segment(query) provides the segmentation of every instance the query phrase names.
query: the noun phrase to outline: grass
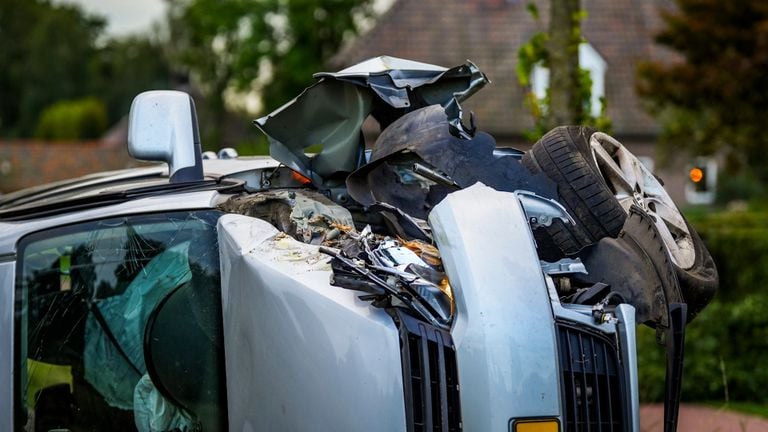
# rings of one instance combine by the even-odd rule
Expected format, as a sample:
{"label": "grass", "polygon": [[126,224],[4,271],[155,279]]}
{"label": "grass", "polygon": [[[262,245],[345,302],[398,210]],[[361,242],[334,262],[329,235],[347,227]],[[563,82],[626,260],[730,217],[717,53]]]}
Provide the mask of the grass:
{"label": "grass", "polygon": [[728,410],[756,416],[768,419],[768,406],[756,403],[748,402],[730,402],[724,403],[721,401],[710,401],[703,404],[720,409]]}

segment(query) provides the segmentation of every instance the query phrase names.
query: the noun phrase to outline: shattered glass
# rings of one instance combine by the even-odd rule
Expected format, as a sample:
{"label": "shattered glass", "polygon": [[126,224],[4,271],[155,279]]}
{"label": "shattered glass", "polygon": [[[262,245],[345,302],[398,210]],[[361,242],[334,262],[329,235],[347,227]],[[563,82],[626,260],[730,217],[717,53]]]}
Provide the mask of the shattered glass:
{"label": "shattered glass", "polygon": [[[188,282],[191,277],[188,260],[189,241],[176,245],[155,256],[133,280],[122,294],[106,298],[93,305],[91,312],[86,319],[84,356],[85,379],[101,394],[109,405],[120,409],[129,410],[133,408],[133,390],[136,380],[136,371],[146,371],[143,349],[143,334],[149,315],[157,304],[174,288]],[[109,334],[109,330],[117,343],[112,343]],[[98,314],[103,318],[97,318]]]}

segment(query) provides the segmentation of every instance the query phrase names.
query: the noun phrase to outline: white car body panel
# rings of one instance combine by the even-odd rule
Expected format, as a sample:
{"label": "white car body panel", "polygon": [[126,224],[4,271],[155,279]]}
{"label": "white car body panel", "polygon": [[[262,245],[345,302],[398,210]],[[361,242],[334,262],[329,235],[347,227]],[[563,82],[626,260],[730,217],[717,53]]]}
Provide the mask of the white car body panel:
{"label": "white car body panel", "polygon": [[176,210],[205,209],[215,207],[223,197],[217,191],[196,191],[198,192],[180,193],[175,195],[170,200],[168,195],[160,195],[128,201],[119,204],[94,208],[78,212],[70,212],[54,216],[20,222],[0,222],[0,256],[7,254],[14,254],[17,240],[26,234],[52,227],[109,217],[117,217],[125,215],[160,212],[168,212]]}
{"label": "white car body panel", "polygon": [[259,219],[238,215],[224,215],[218,225],[220,246],[226,368],[229,427],[231,431],[357,431],[385,431],[406,430],[398,330],[392,320],[383,310],[375,308],[357,298],[361,293],[329,285],[331,271],[328,256],[320,254],[317,247],[301,243],[282,234],[270,224]]}
{"label": "white car body panel", "polygon": [[500,192],[479,183],[451,194],[431,211],[429,219],[445,268],[454,290],[456,313],[452,333],[457,352],[463,423],[465,430],[507,430],[512,417],[546,416],[560,417],[557,351],[552,311],[539,260],[522,206],[513,193]]}

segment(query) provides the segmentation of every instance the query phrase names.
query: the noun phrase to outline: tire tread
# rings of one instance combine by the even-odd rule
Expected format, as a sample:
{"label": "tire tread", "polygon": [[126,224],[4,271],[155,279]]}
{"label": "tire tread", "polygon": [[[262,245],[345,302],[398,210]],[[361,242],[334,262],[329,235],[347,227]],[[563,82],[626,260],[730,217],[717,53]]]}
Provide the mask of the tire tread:
{"label": "tire tread", "polygon": [[626,214],[603,179],[596,165],[591,159],[588,138],[591,133],[589,129],[573,126],[566,126],[553,129],[538,141],[522,158],[523,165],[534,173],[542,172],[557,184],[560,201],[576,221],[576,226],[572,227],[562,223],[556,223],[544,228],[564,254],[571,255],[607,236],[615,237],[619,234],[626,218]]}

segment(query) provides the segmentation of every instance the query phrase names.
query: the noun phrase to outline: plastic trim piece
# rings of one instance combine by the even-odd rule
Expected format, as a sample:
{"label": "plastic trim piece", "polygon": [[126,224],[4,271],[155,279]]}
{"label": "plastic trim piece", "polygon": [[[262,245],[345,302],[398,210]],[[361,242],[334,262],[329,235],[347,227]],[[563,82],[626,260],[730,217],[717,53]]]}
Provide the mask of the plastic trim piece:
{"label": "plastic trim piece", "polygon": [[7,408],[6,415],[0,417],[0,430],[9,431],[14,430],[13,423],[15,415],[14,406],[14,395],[15,379],[13,374],[14,356],[15,331],[13,322],[16,290],[15,285],[15,271],[16,263],[12,261],[0,262],[0,285],[5,291],[0,297],[0,365],[5,365],[0,368],[0,407]]}

